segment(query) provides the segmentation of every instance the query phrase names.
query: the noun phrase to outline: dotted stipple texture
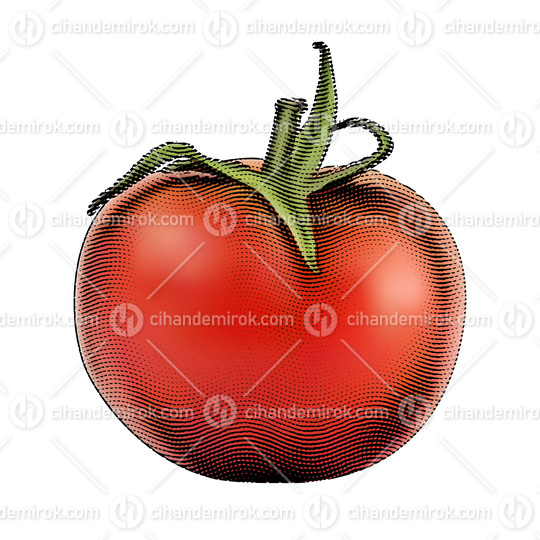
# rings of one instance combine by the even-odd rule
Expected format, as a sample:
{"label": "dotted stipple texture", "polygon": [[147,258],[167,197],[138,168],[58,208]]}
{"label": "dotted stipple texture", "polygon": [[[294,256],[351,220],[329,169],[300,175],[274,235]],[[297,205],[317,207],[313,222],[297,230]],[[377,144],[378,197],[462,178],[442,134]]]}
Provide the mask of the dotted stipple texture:
{"label": "dotted stipple texture", "polygon": [[[148,177],[105,204],[88,232],[79,260],[75,297],[79,344],[86,369],[100,394],[131,432],[159,454],[189,470],[217,479],[254,482],[301,482],[333,478],[358,471],[381,460],[400,448],[420,429],[438,403],[449,381],[459,351],[465,311],[465,277],[456,246],[442,219],[419,195],[395,180],[371,170],[343,184],[310,195],[320,274],[309,271],[288,229],[263,197],[241,184],[196,171],[173,174],[165,171]],[[240,324],[176,324],[163,316],[245,315],[282,317],[280,325]],[[235,229],[228,231],[231,220],[217,223],[213,205],[234,210]],[[163,225],[163,216],[191,216],[184,224]],[[208,225],[224,226],[225,235],[210,234]],[[245,162],[260,168],[258,161]]]}

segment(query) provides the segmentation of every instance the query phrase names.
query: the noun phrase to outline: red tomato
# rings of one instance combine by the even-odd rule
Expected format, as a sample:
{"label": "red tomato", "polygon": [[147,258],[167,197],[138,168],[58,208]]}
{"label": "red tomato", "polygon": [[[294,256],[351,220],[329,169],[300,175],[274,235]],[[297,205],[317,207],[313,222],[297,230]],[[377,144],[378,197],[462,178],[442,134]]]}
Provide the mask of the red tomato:
{"label": "red tomato", "polygon": [[[75,292],[78,340],[87,371],[104,400],[133,433],[159,454],[187,469],[217,479],[263,482],[299,482],[334,478],[368,467],[395,452],[421,428],[439,401],[449,381],[459,350],[465,310],[465,278],[456,245],[439,215],[413,190],[359,162],[352,168],[319,168],[325,149],[307,179],[338,178],[295,200],[295,193],[304,192],[294,168],[284,177],[294,179],[285,199],[266,194],[242,179],[249,174],[262,174],[274,157],[272,144],[266,159],[218,162],[188,155],[189,161],[175,162],[177,147],[170,145],[149,153],[123,180],[99,199],[92,209],[101,208],[86,237],[79,262]],[[273,144],[293,156],[301,131],[293,129],[293,140]],[[321,51],[321,81],[330,62],[327,47],[317,44]],[[368,123],[382,146],[390,140],[379,125]],[[280,203],[287,200],[298,210],[296,225]],[[357,120],[339,124],[331,114],[332,130],[367,122]],[[299,102],[281,100],[276,119],[283,120],[284,108]],[[231,176],[218,169],[216,163],[232,163]]]}

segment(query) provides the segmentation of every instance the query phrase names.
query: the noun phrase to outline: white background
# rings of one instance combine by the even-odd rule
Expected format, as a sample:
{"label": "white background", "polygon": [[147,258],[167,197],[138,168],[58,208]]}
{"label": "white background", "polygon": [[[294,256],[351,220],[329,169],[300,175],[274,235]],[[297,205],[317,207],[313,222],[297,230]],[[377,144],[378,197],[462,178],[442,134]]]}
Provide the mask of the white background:
{"label": "white background", "polygon": [[[170,539],[182,537],[291,539],[302,538],[534,538],[540,536],[539,494],[540,416],[539,380],[540,210],[540,134],[536,131],[540,100],[540,8],[535,0],[504,2],[448,0],[440,4],[420,0],[297,2],[279,0],[110,2],[26,1],[0,4],[0,136],[2,168],[0,179],[0,300],[2,362],[0,370],[0,533],[3,538],[126,538]],[[82,368],[71,319],[75,263],[88,223],[84,218],[87,204],[150,148],[168,140],[188,141],[205,154],[220,158],[264,156],[276,99],[293,96],[313,99],[319,58],[311,46],[313,40],[325,40],[332,48],[341,106],[339,117],[364,116],[390,127],[397,145],[393,155],[377,168],[412,187],[438,209],[456,237],[467,273],[469,319],[454,378],[433,418],[405,448],[367,471],[335,480],[295,486],[234,484],[207,479],[174,466],[147,448],[114,419],[105,417],[108,411]],[[367,135],[344,133],[335,138],[327,163],[346,163],[372,152],[374,144]],[[534,23],[529,27],[464,33],[458,23]],[[157,23],[158,28],[127,33],[98,31],[98,23]],[[158,519],[160,507],[206,512],[214,516]],[[181,24],[185,32],[158,32],[163,23]],[[93,32],[75,33],[77,23],[96,23]],[[377,23],[378,32],[354,32],[363,23]],[[273,23],[290,23],[285,32],[271,33]],[[171,126],[183,127],[183,133],[171,133]],[[167,119],[170,130],[156,129]],[[297,26],[301,22],[315,25],[307,30]]]}

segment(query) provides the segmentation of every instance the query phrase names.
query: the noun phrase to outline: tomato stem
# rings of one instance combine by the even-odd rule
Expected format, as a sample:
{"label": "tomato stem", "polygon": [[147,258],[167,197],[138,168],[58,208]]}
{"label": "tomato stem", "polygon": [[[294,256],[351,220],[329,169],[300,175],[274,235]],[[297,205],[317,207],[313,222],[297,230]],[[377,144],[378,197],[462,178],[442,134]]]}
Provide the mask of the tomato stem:
{"label": "tomato stem", "polygon": [[[307,121],[300,127],[301,117],[308,107],[304,99],[278,99],[268,150],[261,171],[255,170],[237,160],[216,160],[203,155],[189,144],[171,142],[158,146],[145,155],[120,179],[91,203],[87,214],[93,215],[110,200],[147,176],[161,170],[178,171],[200,170],[247,185],[265,197],[288,226],[308,267],[315,273],[319,272],[316,255],[316,247],[308,201],[309,195],[330,184],[347,181],[382,162],[392,151],[393,143],[389,134],[379,125],[369,120],[353,118],[336,123],[337,113],[337,97],[334,72],[329,48],[323,42],[317,42],[312,46],[319,50],[319,76],[314,102]],[[351,127],[358,127],[369,130],[378,140],[378,149],[369,156],[344,166],[331,168],[321,172],[320,168],[336,131]]]}
{"label": "tomato stem", "polygon": [[262,172],[264,176],[274,175],[282,168],[289,158],[294,148],[294,144],[300,128],[301,117],[307,108],[307,104],[305,100],[301,99],[281,99],[276,102],[276,111],[269,146],[263,164]]}
{"label": "tomato stem", "polygon": [[337,97],[334,72],[329,48],[323,42],[316,42],[313,46],[320,51],[319,68],[319,77],[314,102],[308,119],[296,138],[295,145],[289,161],[285,165],[285,174],[292,174],[298,182],[308,183],[315,173],[319,169],[331,143],[332,131],[337,115]]}

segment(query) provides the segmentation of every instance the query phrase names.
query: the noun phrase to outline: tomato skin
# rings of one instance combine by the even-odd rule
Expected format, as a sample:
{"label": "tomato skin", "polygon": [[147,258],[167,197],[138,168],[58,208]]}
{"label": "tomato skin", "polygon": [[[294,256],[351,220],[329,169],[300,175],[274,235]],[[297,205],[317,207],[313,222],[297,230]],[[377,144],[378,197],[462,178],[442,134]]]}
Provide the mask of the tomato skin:
{"label": "tomato skin", "polygon": [[[343,184],[318,191],[309,197],[320,273],[309,270],[289,230],[262,196],[241,184],[196,171],[177,174],[155,173],[109,201],[97,216],[86,237],[79,260],[75,296],[76,320],[93,322],[76,327],[85,367],[104,400],[136,436],[164,457],[189,470],[222,480],[266,482],[301,482],[333,478],[361,470],[394,453],[420,429],[443,395],[458,355],[465,311],[465,280],[456,245],[441,218],[418,194],[391,178],[371,170]],[[216,316],[276,316],[281,324],[175,325],[167,316]],[[391,324],[390,316],[428,319],[424,324]],[[162,224],[173,215],[187,218],[181,225]],[[212,221],[224,208],[229,213],[224,223]],[[420,213],[420,225],[409,222],[412,212]],[[139,216],[153,216],[154,222],[142,224]],[[256,169],[261,163],[244,161]]]}

